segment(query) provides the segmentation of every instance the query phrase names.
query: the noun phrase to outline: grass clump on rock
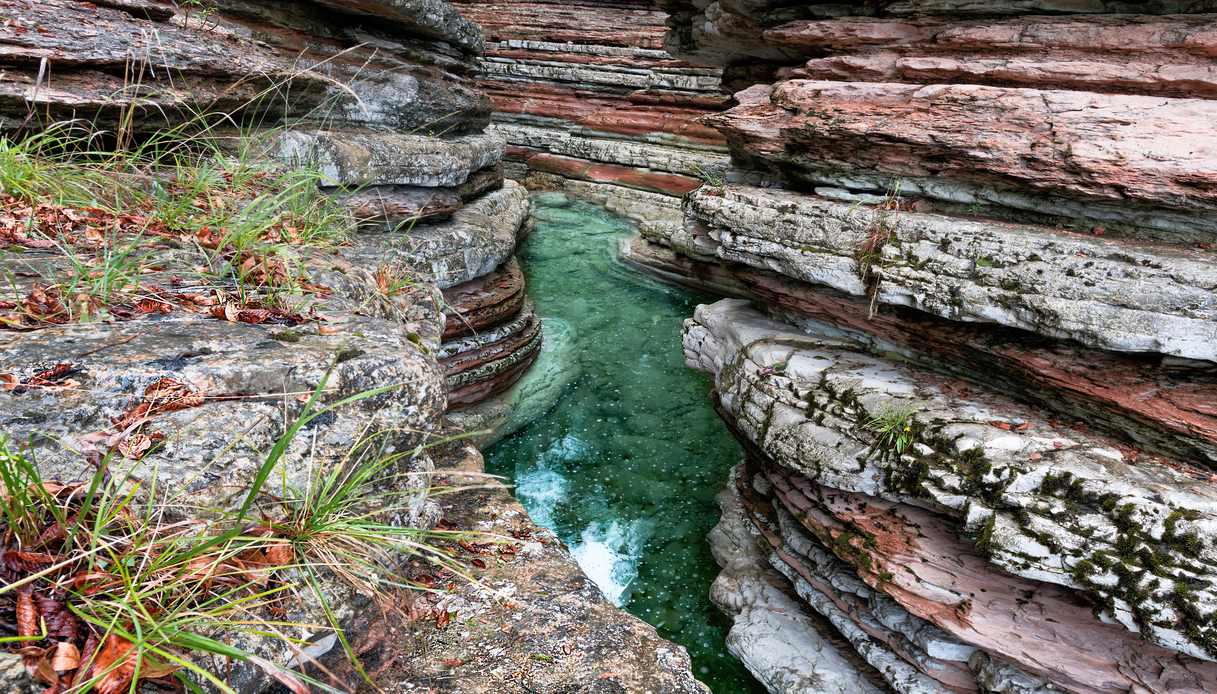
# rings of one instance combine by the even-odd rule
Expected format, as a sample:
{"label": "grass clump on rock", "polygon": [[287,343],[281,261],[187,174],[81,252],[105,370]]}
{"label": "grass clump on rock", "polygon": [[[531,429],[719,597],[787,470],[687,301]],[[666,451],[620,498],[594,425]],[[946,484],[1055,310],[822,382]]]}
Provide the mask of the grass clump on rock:
{"label": "grass clump on rock", "polygon": [[[295,692],[341,690],[341,684],[303,675],[270,653],[293,654],[293,661],[327,671],[304,651],[310,642],[299,634],[332,633],[361,673],[358,661],[343,632],[330,597],[345,591],[375,598],[389,588],[416,587],[394,570],[408,557],[417,557],[449,574],[470,579],[464,567],[444,546],[469,540],[475,533],[402,527],[392,521],[403,512],[397,468],[403,457],[423,454],[423,447],[406,454],[367,456],[377,437],[368,437],[347,459],[315,471],[304,489],[271,489],[275,466],[301,431],[338,409],[382,393],[374,390],[319,407],[320,388],[265,457],[238,507],[205,519],[184,516],[178,493],[159,489],[154,475],[140,481],[113,467],[114,457],[102,458],[90,480],[44,480],[35,461],[11,441],[0,436],[0,483],[4,488],[0,525],[0,645],[21,654],[30,674],[56,692],[135,693],[144,684],[165,684],[179,690],[236,692],[211,663],[226,661],[259,668]],[[299,614],[323,614],[319,622],[298,621]]]}

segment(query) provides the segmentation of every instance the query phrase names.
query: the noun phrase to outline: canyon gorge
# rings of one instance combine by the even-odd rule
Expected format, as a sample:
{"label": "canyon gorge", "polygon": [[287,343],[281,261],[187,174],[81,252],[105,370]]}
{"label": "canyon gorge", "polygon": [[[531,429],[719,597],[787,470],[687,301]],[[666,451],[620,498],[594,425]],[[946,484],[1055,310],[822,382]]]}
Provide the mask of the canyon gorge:
{"label": "canyon gorge", "polygon": [[[166,0],[11,0],[0,4],[0,189],[0,469],[20,451],[61,491],[103,470],[183,524],[235,517],[251,532],[273,533],[276,510],[329,473],[376,462],[376,508],[396,526],[448,538],[455,568],[409,552],[375,589],[291,565],[276,618],[290,638],[243,632],[218,636],[253,655],[198,659],[237,693],[272,691],[297,669],[351,691],[1096,694],[1217,691],[1217,1],[1203,0],[354,0],[170,2]],[[0,657],[0,684],[15,692],[75,691],[60,656],[101,627],[81,616],[64,632],[47,606],[110,573],[85,571],[51,584],[28,547],[6,519],[0,635],[31,644]],[[58,193],[64,152],[96,163],[98,150],[156,148],[168,133],[214,147],[217,168],[107,172],[125,192],[84,202]],[[37,585],[41,635],[21,616],[25,584]],[[61,145],[59,132],[86,132],[84,144]],[[167,216],[179,193],[189,212]]]}

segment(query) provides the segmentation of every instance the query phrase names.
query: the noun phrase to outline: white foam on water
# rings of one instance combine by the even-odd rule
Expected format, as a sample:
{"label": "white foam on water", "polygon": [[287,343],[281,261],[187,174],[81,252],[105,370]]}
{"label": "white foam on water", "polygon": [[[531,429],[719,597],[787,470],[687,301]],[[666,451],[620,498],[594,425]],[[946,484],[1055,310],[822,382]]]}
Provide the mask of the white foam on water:
{"label": "white foam on water", "polygon": [[630,521],[618,520],[596,521],[583,530],[580,543],[571,548],[571,552],[580,567],[614,605],[623,606],[629,599],[632,584],[637,577],[644,546],[652,531],[650,522],[640,519]]}
{"label": "white foam on water", "polygon": [[566,434],[560,439],[556,441],[540,456],[542,465],[564,462],[571,462],[583,457],[587,454],[589,447],[587,443],[572,434]]}
{"label": "white foam on water", "polygon": [[515,495],[525,507],[533,521],[539,525],[548,529],[554,529],[556,520],[554,515],[557,507],[568,498],[569,483],[559,473],[547,468],[538,468],[521,475],[517,475]]}

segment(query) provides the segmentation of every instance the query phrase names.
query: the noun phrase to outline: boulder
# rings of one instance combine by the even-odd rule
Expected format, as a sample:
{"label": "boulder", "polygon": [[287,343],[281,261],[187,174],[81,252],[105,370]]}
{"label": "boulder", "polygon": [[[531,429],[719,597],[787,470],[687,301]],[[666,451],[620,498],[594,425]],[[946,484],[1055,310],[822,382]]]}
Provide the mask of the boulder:
{"label": "boulder", "polygon": [[482,134],[443,139],[430,136],[361,130],[333,131],[329,130],[290,129],[269,135],[263,147],[268,155],[289,165],[319,169],[327,186],[359,188],[370,185],[390,185],[432,188],[455,187],[464,184],[474,173],[497,164],[502,157],[503,141],[494,135]]}
{"label": "boulder", "polygon": [[954,519],[991,563],[1016,576],[1075,589],[1096,597],[1104,616],[1162,647],[1205,660],[1216,657],[1206,646],[1215,604],[1208,590],[1212,574],[1212,515],[1216,493],[1208,474],[1181,462],[1157,457],[1130,459],[1118,445],[1097,435],[1064,427],[999,395],[859,352],[834,338],[803,334],[758,314],[740,301],[728,300],[700,309],[685,330],[686,357],[691,366],[713,373],[723,410],[741,437],[774,463],[833,489],[892,501],[920,503]]}

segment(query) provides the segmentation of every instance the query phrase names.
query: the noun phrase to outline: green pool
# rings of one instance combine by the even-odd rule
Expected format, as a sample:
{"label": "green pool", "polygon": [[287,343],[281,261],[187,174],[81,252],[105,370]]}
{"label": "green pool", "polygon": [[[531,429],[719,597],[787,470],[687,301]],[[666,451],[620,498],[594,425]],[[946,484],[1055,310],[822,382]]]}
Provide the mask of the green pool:
{"label": "green pool", "polygon": [[554,193],[534,197],[537,228],[519,251],[530,293],[555,340],[569,341],[560,348],[553,344],[544,357],[573,360],[563,371],[576,374],[555,408],[488,451],[488,471],[514,480],[518,496],[537,522],[552,529],[570,546],[581,566],[611,599],[658,628],[662,635],[689,648],[698,677],[718,694],[764,692],[723,644],[729,621],[708,600],[708,589],[717,572],[705,538],[719,517],[715,496],[724,486],[730,467],[739,460],[740,450],[711,408],[707,378],[684,366],[680,345],[681,324],[705,298],[657,283],[624,267],[614,259],[617,240],[635,232],[632,223],[597,206]]}

